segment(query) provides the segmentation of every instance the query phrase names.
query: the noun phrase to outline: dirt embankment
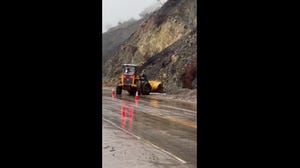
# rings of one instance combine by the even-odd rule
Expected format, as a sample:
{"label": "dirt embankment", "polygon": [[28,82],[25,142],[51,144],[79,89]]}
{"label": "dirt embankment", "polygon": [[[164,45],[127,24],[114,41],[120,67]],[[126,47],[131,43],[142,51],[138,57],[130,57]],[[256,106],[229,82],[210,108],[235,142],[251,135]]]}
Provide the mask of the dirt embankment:
{"label": "dirt embankment", "polygon": [[164,93],[160,93],[156,94],[156,93],[149,94],[153,97],[161,99],[168,99],[173,100],[186,102],[196,104],[197,102],[197,89],[189,90],[191,89],[180,89],[175,93],[171,94]]}

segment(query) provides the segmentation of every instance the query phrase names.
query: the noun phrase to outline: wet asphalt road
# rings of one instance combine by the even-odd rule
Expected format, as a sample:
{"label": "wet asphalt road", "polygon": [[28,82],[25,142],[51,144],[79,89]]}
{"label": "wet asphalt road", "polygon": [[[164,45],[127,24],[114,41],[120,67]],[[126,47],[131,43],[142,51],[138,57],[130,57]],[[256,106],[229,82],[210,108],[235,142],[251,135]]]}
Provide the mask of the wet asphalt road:
{"label": "wet asphalt road", "polygon": [[[176,101],[158,99],[150,95],[148,96],[141,95],[137,101],[134,96],[129,96],[127,92],[123,91],[122,95],[116,95],[112,98],[111,88],[104,88],[102,92],[102,102],[103,134],[103,154],[108,155],[107,151],[112,144],[118,145],[124,148],[128,148],[128,151],[134,151],[131,155],[127,153],[127,157],[131,162],[131,167],[136,167],[132,165],[143,167],[165,167],[197,167],[197,127],[196,104],[187,103]],[[138,163],[140,158],[146,152],[137,152],[142,148],[146,149],[143,151],[148,151],[150,159],[153,154],[152,158],[157,158],[152,160],[148,159],[144,165]],[[104,165],[116,166],[119,163],[114,160],[114,165],[111,164],[113,160],[105,161],[105,158],[110,158],[106,155],[103,159]],[[125,167],[124,163],[120,162],[119,167]],[[118,161],[121,157],[116,157]],[[145,146],[141,144],[147,145],[147,149]],[[123,153],[122,157],[125,157]]]}

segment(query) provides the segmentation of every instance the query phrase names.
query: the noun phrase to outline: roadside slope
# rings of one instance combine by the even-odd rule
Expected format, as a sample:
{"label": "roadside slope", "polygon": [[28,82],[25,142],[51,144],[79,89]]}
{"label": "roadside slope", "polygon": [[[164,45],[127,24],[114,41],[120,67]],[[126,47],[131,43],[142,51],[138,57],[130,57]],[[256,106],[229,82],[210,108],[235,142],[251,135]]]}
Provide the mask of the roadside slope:
{"label": "roadside slope", "polygon": [[120,47],[103,63],[103,78],[112,82],[113,83],[117,82],[119,76],[122,70],[121,65],[125,63],[134,63],[140,65],[145,69],[149,79],[157,79],[163,81],[165,90],[169,93],[174,93],[179,89],[183,88],[190,89],[197,89],[197,78],[196,74],[197,66],[197,30],[197,0],[169,0],[158,10],[153,13],[146,19],[141,22],[136,30],[132,33],[130,37],[120,44]]}

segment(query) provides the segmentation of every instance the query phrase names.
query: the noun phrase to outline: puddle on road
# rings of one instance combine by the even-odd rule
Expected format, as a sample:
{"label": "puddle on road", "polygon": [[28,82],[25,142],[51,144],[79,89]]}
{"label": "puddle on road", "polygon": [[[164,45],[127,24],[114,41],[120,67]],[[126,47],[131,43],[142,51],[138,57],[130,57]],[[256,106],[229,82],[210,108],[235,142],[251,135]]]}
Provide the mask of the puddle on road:
{"label": "puddle on road", "polygon": [[161,104],[167,105],[169,106],[173,106],[181,108],[186,109],[193,111],[196,111],[196,108],[197,104],[195,103],[191,103],[178,100],[174,100],[170,99],[170,100],[165,99],[161,99],[158,97],[151,97],[151,93],[150,96],[144,96],[143,98],[146,100],[154,101],[154,100],[160,103]]}
{"label": "puddle on road", "polygon": [[150,102],[150,106],[158,108],[156,107],[160,107],[158,105],[158,100],[152,99],[150,99],[149,104]]}
{"label": "puddle on road", "polygon": [[122,101],[121,110],[121,127],[124,128],[125,128],[127,122],[128,126],[128,131],[132,132],[132,124],[134,113],[134,105],[132,103],[127,106],[127,102],[126,101]]}
{"label": "puddle on road", "polygon": [[144,129],[148,129],[150,127],[159,130],[172,129],[176,130],[180,127],[186,127],[182,129],[184,129],[193,132],[196,127],[196,125],[195,121],[182,120],[177,117],[176,118],[169,116],[162,116],[156,112],[150,110],[153,110],[149,108],[146,112],[142,105],[142,107],[137,107],[137,102],[122,100],[121,101],[119,105],[121,106],[117,107],[119,112],[118,113],[117,118],[111,115],[105,116],[107,117],[111,120],[113,120],[120,127],[130,132],[135,132],[140,130],[144,133]]}
{"label": "puddle on road", "polygon": [[[105,100],[109,99],[108,97],[112,98],[113,102],[116,103],[114,106],[121,110],[119,113],[120,118],[118,122],[120,127],[129,131],[132,132],[133,122],[138,119],[139,120],[146,120],[152,117],[152,123],[154,119],[155,120],[159,120],[165,124],[175,123],[194,128],[197,128],[197,122],[196,111],[190,110],[185,107],[188,105],[192,107],[191,103],[180,102],[181,104],[176,101],[168,101],[149,97],[145,98],[147,96],[141,97],[137,100],[134,96],[131,96],[127,94],[115,95],[111,95],[110,91],[106,90],[103,94]],[[138,117],[135,116],[136,110],[138,110]],[[149,106],[152,107],[154,108],[149,108]],[[143,110],[147,109],[147,111]],[[146,122],[143,123],[146,124]]]}

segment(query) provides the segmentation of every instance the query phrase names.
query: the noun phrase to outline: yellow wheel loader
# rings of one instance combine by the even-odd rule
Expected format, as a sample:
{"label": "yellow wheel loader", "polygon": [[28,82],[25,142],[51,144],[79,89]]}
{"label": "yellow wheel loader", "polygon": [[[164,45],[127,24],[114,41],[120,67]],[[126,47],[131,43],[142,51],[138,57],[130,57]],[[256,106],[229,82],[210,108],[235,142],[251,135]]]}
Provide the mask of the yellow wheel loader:
{"label": "yellow wheel loader", "polygon": [[157,81],[148,81],[143,69],[142,74],[138,74],[138,71],[140,67],[135,64],[123,64],[122,67],[123,67],[123,71],[120,77],[118,78],[120,79],[116,87],[116,94],[122,94],[122,90],[126,90],[130,95],[134,95],[138,90],[138,94],[149,95],[151,91],[153,92],[157,91],[162,92],[163,88],[161,82]]}

